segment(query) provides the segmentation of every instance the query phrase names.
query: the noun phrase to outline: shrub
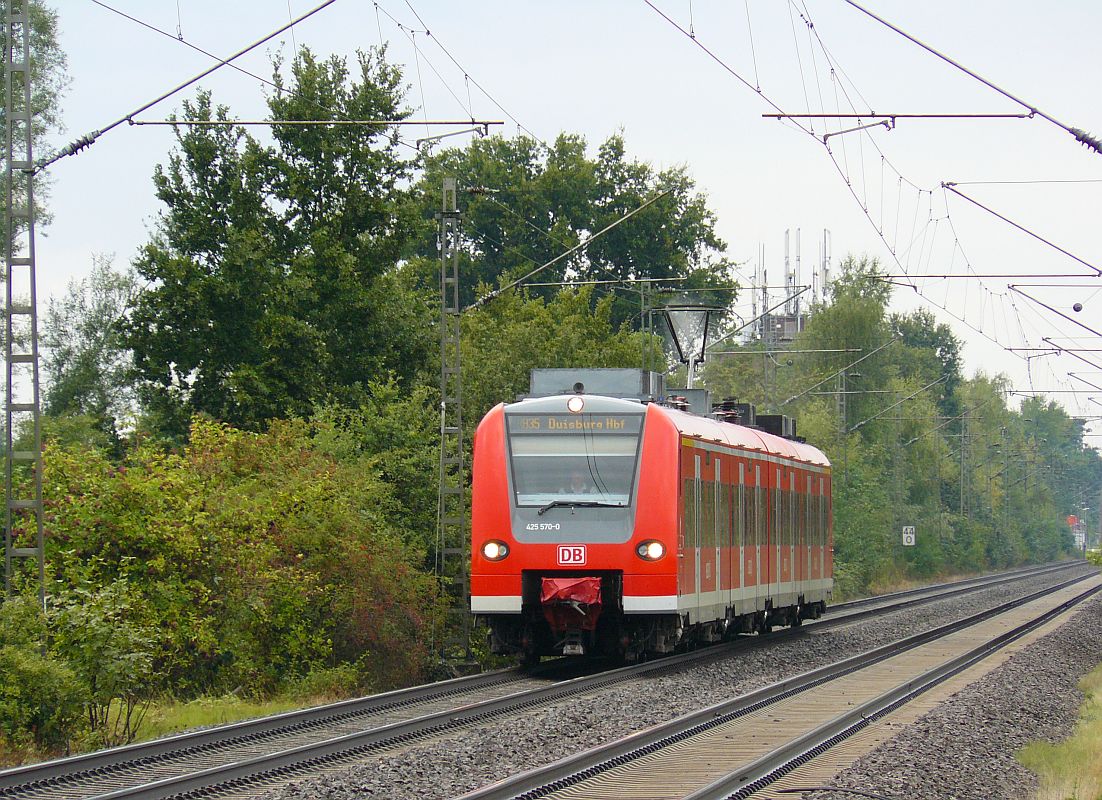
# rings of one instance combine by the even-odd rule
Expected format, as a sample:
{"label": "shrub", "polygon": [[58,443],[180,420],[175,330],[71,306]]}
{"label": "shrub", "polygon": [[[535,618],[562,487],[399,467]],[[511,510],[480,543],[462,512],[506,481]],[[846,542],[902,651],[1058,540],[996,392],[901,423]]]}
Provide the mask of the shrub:
{"label": "shrub", "polygon": [[38,748],[51,749],[66,747],[80,730],[84,689],[73,670],[63,661],[44,655],[46,621],[36,598],[16,597],[0,604],[0,730],[15,748],[32,744]]}

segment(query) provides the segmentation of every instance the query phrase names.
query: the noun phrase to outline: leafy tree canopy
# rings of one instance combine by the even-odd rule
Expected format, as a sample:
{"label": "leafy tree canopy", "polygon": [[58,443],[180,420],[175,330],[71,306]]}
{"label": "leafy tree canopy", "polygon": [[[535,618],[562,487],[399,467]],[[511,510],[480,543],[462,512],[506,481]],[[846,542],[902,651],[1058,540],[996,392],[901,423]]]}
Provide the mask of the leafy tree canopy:
{"label": "leafy tree canopy", "polygon": [[[242,129],[229,126],[183,127],[168,163],[154,172],[157,195],[166,205],[150,241],[135,261],[135,270],[154,286],[139,297],[126,327],[126,343],[132,348],[147,407],[178,434],[193,411],[257,430],[269,419],[309,415],[316,404],[329,400],[356,403],[368,381],[389,373],[408,384],[434,353],[429,300],[396,265],[414,226],[415,214],[402,189],[412,170],[383,125],[272,125],[272,145],[264,145]],[[399,120],[406,116],[400,74],[376,49],[359,55],[354,69],[338,56],[319,61],[305,48],[290,65],[288,78],[277,60],[274,80],[280,88],[268,99],[272,119]],[[214,106],[208,92],[183,105],[185,118],[227,120],[228,109]]]}
{"label": "leafy tree canopy", "polygon": [[[30,75],[31,81],[32,146],[36,160],[48,155],[47,137],[50,133],[63,131],[60,102],[70,82],[67,70],[67,57],[58,42],[58,12],[39,0],[30,0],[29,7],[31,35],[29,44],[31,55]],[[37,223],[46,223],[49,218],[45,210],[45,202],[49,195],[48,176],[40,176],[35,183],[35,202]],[[18,220],[16,229],[8,234],[21,250],[21,237],[25,231],[24,223]],[[7,81],[0,81],[0,108],[8,108]],[[0,187],[7,197],[6,160],[0,163]],[[21,99],[26,88],[20,80],[13,88],[19,109],[23,104]],[[9,47],[7,25],[0,27],[0,47]],[[9,0],[0,0],[0,19],[6,19]],[[24,181],[22,174],[18,173],[16,181]]]}
{"label": "leafy tree canopy", "polygon": [[121,340],[121,328],[129,305],[139,292],[132,272],[114,272],[107,256],[93,257],[92,271],[86,278],[71,282],[64,297],[50,301],[44,321],[42,340],[44,347],[43,364],[48,387],[45,394],[45,412],[52,416],[86,416],[100,432],[118,445],[118,431],[135,413],[130,357]]}
{"label": "leafy tree canopy", "polygon": [[613,326],[611,318],[613,299],[607,296],[594,302],[592,286],[558,292],[550,301],[521,292],[504,294],[462,318],[462,356],[467,367],[464,372],[465,406],[472,424],[498,402],[513,402],[517,395],[528,393],[530,370],[537,367],[639,367],[644,363],[656,363],[660,355],[661,342],[649,335]]}
{"label": "leafy tree canopy", "polygon": [[[619,133],[606,140],[591,158],[583,136],[563,133],[548,147],[526,136],[478,138],[464,149],[449,149],[428,157],[417,190],[424,220],[429,221],[439,209],[443,178],[456,177],[463,203],[464,231],[469,251],[461,266],[461,304],[473,303],[479,283],[491,286],[525,274],[557,257],[662,192],[671,192],[644,210],[613,229],[576,254],[539,273],[536,282],[558,282],[569,279],[625,281],[636,278],[684,278],[685,282],[668,284],[682,289],[730,285],[729,262],[721,253],[727,247],[715,232],[716,218],[683,165],[659,171],[647,163],[628,158],[624,137]],[[638,328],[638,294],[620,289],[612,318],[616,323],[634,316]],[[428,257],[436,254],[434,227],[427,224],[416,251]],[[554,294],[554,287],[537,287],[532,292],[547,298]],[[724,306],[732,299],[729,292],[716,296]]]}

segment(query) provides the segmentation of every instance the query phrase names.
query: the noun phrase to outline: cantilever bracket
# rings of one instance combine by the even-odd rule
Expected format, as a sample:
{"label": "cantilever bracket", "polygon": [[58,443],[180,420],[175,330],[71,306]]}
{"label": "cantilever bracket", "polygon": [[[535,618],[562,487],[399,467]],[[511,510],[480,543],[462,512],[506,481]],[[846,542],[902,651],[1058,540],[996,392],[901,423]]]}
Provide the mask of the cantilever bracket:
{"label": "cantilever bracket", "polygon": [[842,134],[864,130],[880,126],[884,126],[889,131],[895,128],[896,118],[892,117],[891,118],[877,122],[864,125],[835,132],[827,133],[822,136],[823,143],[826,144],[829,138]]}

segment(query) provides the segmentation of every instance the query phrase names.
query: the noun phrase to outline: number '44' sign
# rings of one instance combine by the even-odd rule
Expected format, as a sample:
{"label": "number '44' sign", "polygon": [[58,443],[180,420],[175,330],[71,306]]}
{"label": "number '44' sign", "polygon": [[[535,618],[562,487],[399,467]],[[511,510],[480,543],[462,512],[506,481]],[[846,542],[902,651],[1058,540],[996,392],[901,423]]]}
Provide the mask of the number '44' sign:
{"label": "number '44' sign", "polygon": [[902,531],[902,542],[904,546],[913,546],[916,544],[915,537],[915,526],[903,526]]}

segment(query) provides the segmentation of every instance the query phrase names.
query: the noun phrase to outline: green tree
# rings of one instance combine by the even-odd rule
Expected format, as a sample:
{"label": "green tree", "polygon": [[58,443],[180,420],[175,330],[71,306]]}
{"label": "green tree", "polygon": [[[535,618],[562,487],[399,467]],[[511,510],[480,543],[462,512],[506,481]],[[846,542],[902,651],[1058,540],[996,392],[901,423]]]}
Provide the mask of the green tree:
{"label": "green tree", "polygon": [[[37,160],[50,154],[47,144],[48,134],[63,131],[60,102],[68,86],[67,59],[58,42],[58,12],[39,0],[29,0],[29,7],[31,35],[30,42],[31,61],[30,70],[31,85],[32,145]],[[37,223],[48,223],[49,217],[45,210],[49,192],[48,176],[39,176],[35,183],[35,202]],[[21,249],[22,237],[26,229],[23,221],[17,220],[13,231],[7,233],[17,250]],[[0,166],[0,187],[7,198],[6,159]],[[0,82],[0,106],[8,109],[7,82]],[[0,47],[9,48],[7,25],[0,32]],[[7,19],[8,0],[0,0],[0,19]],[[21,98],[25,88],[20,81],[12,90]],[[20,172],[15,179],[21,182],[26,180]],[[22,187],[18,184],[16,191],[21,193]],[[23,107],[20,99],[17,107]]]}
{"label": "green tree", "polygon": [[[370,380],[392,373],[407,386],[425,367],[432,343],[430,302],[397,263],[412,230],[415,215],[402,187],[413,165],[401,158],[385,124],[375,125],[272,125],[273,145],[264,146],[238,127],[191,127],[178,133],[177,150],[153,176],[158,196],[166,206],[152,239],[134,264],[138,273],[154,285],[137,299],[125,335],[144,383],[144,405],[179,437],[191,413],[201,412],[258,431],[268,419],[309,415],[318,402],[357,402]],[[290,78],[277,60],[274,80],[280,88],[268,99],[272,119],[317,120],[403,119],[401,74],[378,50],[360,54],[353,68],[336,56],[321,62],[305,48],[289,66]],[[209,94],[184,104],[185,117],[227,119],[227,108],[213,108]]]}
{"label": "green tree", "polygon": [[405,391],[394,378],[369,384],[368,395],[358,407],[326,405],[314,415],[315,441],[320,451],[341,462],[367,465],[388,485],[393,487],[395,503],[400,506],[396,516],[403,520],[411,536],[409,544],[426,553],[430,552],[435,539],[437,510],[436,474],[439,456],[439,392],[422,384]]}
{"label": "green tree", "polygon": [[139,598],[125,580],[117,580],[98,589],[77,586],[55,599],[52,650],[66,663],[70,665],[83,684],[83,696],[88,728],[98,746],[107,747],[130,743],[136,735],[145,711],[152,699],[154,634],[145,615],[134,608]]}
{"label": "green tree", "polygon": [[465,314],[462,321],[462,357],[468,367],[464,372],[464,394],[469,423],[473,425],[487,411],[499,402],[511,402],[529,390],[529,375],[532,368],[573,367],[639,367],[643,363],[658,363],[661,343],[646,334],[631,331],[627,326],[616,327],[612,320],[612,298],[607,296],[594,303],[592,286],[561,291],[548,301],[522,292],[504,294],[475,311]]}
{"label": "green tree", "polygon": [[940,413],[948,417],[954,417],[960,414],[960,408],[954,401],[956,390],[962,379],[961,342],[945,323],[937,323],[932,313],[925,309],[919,309],[909,314],[892,314],[888,321],[893,333],[908,350],[902,360],[904,375],[913,374],[919,376],[924,384],[941,377],[945,380],[936,389]]}
{"label": "green tree", "polygon": [[46,378],[45,411],[52,416],[83,416],[89,418],[97,430],[118,445],[119,426],[128,422],[135,414],[135,396],[130,355],[121,342],[121,329],[128,307],[137,295],[137,286],[132,272],[114,272],[107,257],[95,256],[90,274],[84,279],[70,282],[66,295],[60,299],[51,299],[45,316],[42,339],[44,350],[43,366]]}
{"label": "green tree", "polygon": [[[464,229],[468,251],[461,264],[461,305],[473,303],[479,283],[490,287],[525,274],[558,256],[662,192],[670,193],[577,253],[540,273],[534,282],[556,282],[568,279],[625,281],[635,278],[683,278],[677,287],[695,289],[729,284],[729,262],[721,255],[726,246],[715,232],[715,216],[683,165],[659,171],[644,162],[628,159],[623,135],[612,135],[590,158],[584,136],[563,133],[548,148],[526,136],[477,138],[466,148],[445,150],[426,159],[424,173],[417,187],[424,221],[432,220],[440,205],[440,188],[445,177],[456,177],[463,201]],[[612,318],[616,324],[631,318],[638,329],[639,298],[637,292],[618,287]],[[416,252],[428,258],[436,254],[435,227],[425,224]],[[554,287],[537,287],[532,293],[549,299],[555,292]],[[714,297],[724,306],[732,299],[729,292]]]}

